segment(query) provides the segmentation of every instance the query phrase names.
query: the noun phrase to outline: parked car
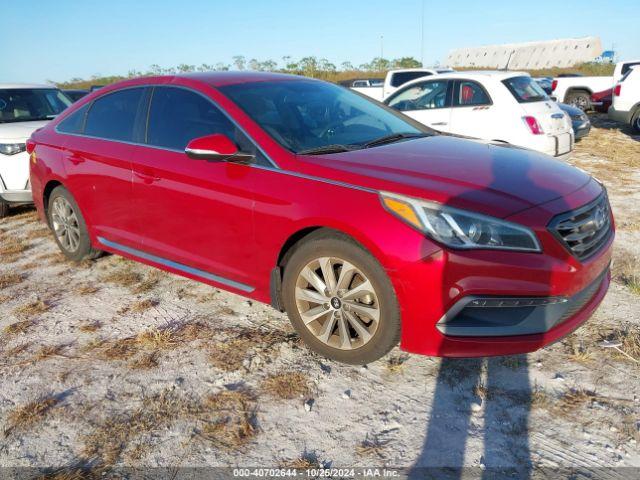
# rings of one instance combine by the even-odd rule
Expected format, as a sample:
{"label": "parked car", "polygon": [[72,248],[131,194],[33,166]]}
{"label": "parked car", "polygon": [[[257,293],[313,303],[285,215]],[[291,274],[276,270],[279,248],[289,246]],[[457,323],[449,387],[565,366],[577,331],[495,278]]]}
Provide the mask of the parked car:
{"label": "parked car", "polygon": [[555,157],[566,158],[572,150],[574,141],[571,123],[564,113],[544,92],[528,74],[521,72],[491,71],[471,72],[467,71],[422,78],[408,83],[385,101],[387,105],[434,129],[444,132],[498,142],[503,142],[539,151]]}
{"label": "parked car", "polygon": [[355,88],[382,87],[384,84],[384,79],[359,79],[351,82],[351,85],[348,87]]}
{"label": "parked car", "polygon": [[593,93],[591,96],[591,105],[594,110],[601,113],[607,113],[609,108],[612,103],[613,88],[609,88],[600,92]]}
{"label": "parked car", "polygon": [[399,342],[405,350],[422,354],[459,357],[513,354],[532,351],[563,337],[585,322],[603,298],[608,288],[614,225],[604,187],[583,171],[528,150],[437,134],[405,116],[339,86],[308,78],[256,72],[216,72],[132,79],[105,88],[80,100],[54,121],[32,135],[29,145],[33,194],[39,215],[51,228],[58,246],[69,259],[79,261],[105,250],[285,309],[299,334],[313,350],[344,363],[365,364],[381,357]]}
{"label": "parked car", "polygon": [[411,69],[400,69],[390,70],[386,75],[382,84],[371,84],[367,86],[361,85],[353,85],[352,89],[376,100],[382,101],[393,93],[404,84],[417,78],[444,73],[454,72],[449,68],[415,68]]}
{"label": "parked car", "polygon": [[579,108],[566,104],[559,103],[558,105],[570,118],[574,134],[575,142],[588,135],[591,129],[591,124],[587,114]]}
{"label": "parked car", "polygon": [[64,89],[63,92],[66,95],[74,102],[82,98],[88,94],[90,90],[80,89]]}
{"label": "parked car", "polygon": [[552,83],[553,96],[558,102],[570,104],[586,111],[592,109],[591,99],[591,95],[596,92],[600,92],[611,88],[632,66],[640,64],[640,60],[618,62],[615,67],[613,76],[575,76],[559,75]]}
{"label": "parked car", "polygon": [[627,72],[616,85],[613,90],[613,101],[611,106],[608,111],[609,118],[621,122],[630,124],[636,133],[640,133],[640,67],[634,67]]}
{"label": "parked car", "polygon": [[29,157],[25,150],[25,143],[33,131],[40,128],[71,104],[70,100],[57,88],[45,85],[15,84],[0,84],[0,219],[8,214],[10,205],[15,205],[31,203],[32,199],[29,178]]}
{"label": "parked car", "polygon": [[547,77],[534,77],[534,79],[538,84],[544,91],[549,97],[552,93],[552,86],[553,78]]}

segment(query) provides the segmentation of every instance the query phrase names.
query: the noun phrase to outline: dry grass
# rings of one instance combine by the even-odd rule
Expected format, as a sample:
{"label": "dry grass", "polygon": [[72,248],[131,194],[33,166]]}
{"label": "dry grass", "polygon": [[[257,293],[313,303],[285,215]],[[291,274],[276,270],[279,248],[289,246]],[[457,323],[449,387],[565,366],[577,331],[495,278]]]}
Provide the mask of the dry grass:
{"label": "dry grass", "polygon": [[238,339],[225,342],[217,342],[211,349],[208,358],[215,367],[225,371],[235,371],[241,368],[249,350],[253,346],[252,342],[246,339]]}
{"label": "dry grass", "polygon": [[129,311],[133,313],[141,313],[153,308],[159,304],[159,300],[155,299],[146,299],[136,302],[129,307]]}
{"label": "dry grass", "polygon": [[536,383],[533,388],[531,392],[531,406],[539,408],[548,409],[552,403],[552,400],[546,391]]}
{"label": "dry grass", "polygon": [[630,289],[635,294],[640,295],[640,259],[627,250],[621,249],[616,249],[615,253],[615,257],[612,274],[614,280]]}
{"label": "dry grass", "polygon": [[46,226],[42,226],[35,229],[31,230],[27,233],[26,238],[28,240],[34,240],[42,238],[47,237],[51,234],[51,232]]}
{"label": "dry grass", "polygon": [[26,242],[24,240],[13,237],[5,238],[7,236],[4,236],[0,245],[0,256],[14,257],[24,252],[29,249],[30,245]]}
{"label": "dry grass", "polygon": [[133,293],[138,294],[147,293],[153,290],[159,283],[164,274],[165,273],[158,270],[154,270],[148,274],[145,278],[135,285],[131,289]]}
{"label": "dry grass", "polygon": [[573,361],[580,363],[587,363],[591,362],[594,358],[593,353],[590,348],[586,345],[582,339],[578,338],[576,334],[573,334],[563,341],[563,345],[568,349],[568,358]]}
{"label": "dry grass", "polygon": [[87,333],[93,333],[100,329],[102,326],[101,322],[97,321],[93,321],[95,322],[86,323],[77,328],[82,332]]}
{"label": "dry grass", "polygon": [[51,309],[51,304],[39,299],[22,305],[13,310],[13,313],[18,316],[25,317],[30,317],[38,315],[46,312]]}
{"label": "dry grass", "polygon": [[390,442],[387,440],[382,440],[375,436],[369,437],[368,434],[364,441],[357,445],[355,450],[357,455],[361,456],[376,457],[383,459],[384,457],[384,452],[386,445]]}
{"label": "dry grass", "polygon": [[401,354],[399,355],[393,355],[389,357],[386,363],[386,367],[389,372],[394,373],[399,373],[406,369],[406,365],[405,364],[410,357],[406,354]]}
{"label": "dry grass", "polygon": [[130,368],[140,370],[146,370],[154,368],[158,366],[158,352],[148,352],[140,355],[132,360],[128,365]]}
{"label": "dry grass", "polygon": [[62,353],[66,346],[67,345],[45,345],[40,348],[36,353],[33,359],[35,361],[40,361],[48,359],[54,357],[58,356],[65,357]]}
{"label": "dry grass", "polygon": [[30,342],[25,342],[27,343],[20,344],[13,347],[4,353],[8,357],[14,357],[19,355],[23,353],[28,350],[29,346],[31,345]]}
{"label": "dry grass", "polygon": [[86,295],[90,295],[96,293],[99,289],[97,286],[89,284],[84,284],[75,289],[75,292],[79,295],[85,296]]}
{"label": "dry grass", "polygon": [[17,273],[13,273],[9,272],[11,273],[6,273],[0,274],[0,289],[4,289],[21,283],[27,278],[22,274]]}
{"label": "dry grass", "polygon": [[26,404],[9,413],[6,421],[4,433],[5,438],[15,431],[24,430],[42,421],[52,409],[60,402],[60,398],[55,396],[47,396]]}
{"label": "dry grass", "polygon": [[226,391],[210,396],[203,405],[207,416],[214,417],[206,423],[201,430],[199,436],[203,439],[211,443],[216,447],[228,450],[237,450],[243,447],[256,436],[257,432],[255,416],[256,404],[254,395],[246,390]]}
{"label": "dry grass", "polygon": [[107,273],[101,277],[101,281],[114,284],[125,287],[131,287],[141,282],[143,278],[139,272],[135,271],[130,266],[126,268],[121,268],[113,270]]}
{"label": "dry grass", "polygon": [[291,399],[303,397],[311,393],[310,382],[307,376],[298,372],[285,372],[271,375],[263,381],[261,387],[262,391],[275,398],[282,399]]}
{"label": "dry grass", "polygon": [[[619,348],[628,355],[640,362],[640,329],[634,325],[626,324],[612,329],[604,330],[599,331],[600,341],[607,341],[621,344]],[[610,349],[615,358],[626,361],[631,361],[630,358],[614,349]]]}
{"label": "dry grass", "polygon": [[282,461],[280,465],[281,468],[288,469],[305,470],[315,468],[320,468],[321,466],[316,454],[304,451],[301,456],[295,459]]}
{"label": "dry grass", "polygon": [[3,331],[8,335],[17,335],[26,333],[35,323],[31,320],[25,320],[23,321],[16,322],[5,327]]}

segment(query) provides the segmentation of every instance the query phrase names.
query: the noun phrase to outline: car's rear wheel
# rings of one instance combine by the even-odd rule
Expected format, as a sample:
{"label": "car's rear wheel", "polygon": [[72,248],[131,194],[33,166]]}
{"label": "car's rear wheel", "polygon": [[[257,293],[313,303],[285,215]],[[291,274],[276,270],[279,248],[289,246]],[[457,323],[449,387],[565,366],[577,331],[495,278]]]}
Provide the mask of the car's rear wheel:
{"label": "car's rear wheel", "polygon": [[576,90],[578,91],[573,91],[567,94],[566,101],[567,104],[577,107],[584,111],[591,110],[592,106],[589,92],[580,90]]}
{"label": "car's rear wheel", "polygon": [[0,202],[0,218],[4,218],[8,216],[9,212],[9,204],[5,202],[1,201]]}
{"label": "car's rear wheel", "polygon": [[304,241],[298,245],[286,263],[283,282],[283,299],[285,307],[294,327],[309,347],[322,355],[349,364],[366,364],[381,358],[398,343],[400,334],[400,317],[398,303],[391,283],[382,267],[369,253],[347,237],[330,233],[315,236]]}
{"label": "car's rear wheel", "polygon": [[101,252],[92,247],[84,218],[73,196],[63,186],[58,186],[52,192],[49,198],[48,209],[48,220],[57,244],[64,255],[71,260],[78,261],[89,258],[96,258]]}
{"label": "car's rear wheel", "polygon": [[633,129],[636,133],[640,133],[640,108],[635,114],[633,119],[632,120],[631,125]]}

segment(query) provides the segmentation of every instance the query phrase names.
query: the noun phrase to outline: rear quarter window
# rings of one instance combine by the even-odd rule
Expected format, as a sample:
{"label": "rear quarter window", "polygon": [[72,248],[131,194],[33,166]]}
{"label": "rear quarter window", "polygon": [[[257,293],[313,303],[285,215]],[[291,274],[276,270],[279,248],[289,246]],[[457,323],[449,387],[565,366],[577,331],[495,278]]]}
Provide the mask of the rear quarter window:
{"label": "rear quarter window", "polygon": [[107,94],[95,100],[88,112],[85,123],[84,134],[104,139],[124,141],[133,141],[135,124],[137,116],[142,113],[140,108],[143,98],[144,88],[130,88]]}
{"label": "rear quarter window", "polygon": [[84,129],[84,125],[87,112],[90,104],[86,104],[76,111],[71,114],[66,118],[59,123],[56,129],[60,132],[65,133],[69,133],[78,134],[83,133]]}
{"label": "rear quarter window", "polygon": [[503,80],[502,82],[511,93],[516,100],[520,103],[527,103],[550,100],[549,98],[542,88],[533,78],[526,76],[521,76],[519,77],[514,77]]}

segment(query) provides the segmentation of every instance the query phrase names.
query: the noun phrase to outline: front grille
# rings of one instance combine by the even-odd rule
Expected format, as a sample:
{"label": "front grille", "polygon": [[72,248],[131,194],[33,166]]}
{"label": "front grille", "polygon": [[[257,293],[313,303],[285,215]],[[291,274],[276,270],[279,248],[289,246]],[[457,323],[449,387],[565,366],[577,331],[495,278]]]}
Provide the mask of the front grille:
{"label": "front grille", "polygon": [[611,211],[606,193],[602,193],[597,199],[582,207],[575,210],[558,215],[551,222],[548,228],[567,250],[580,260],[585,260],[597,252],[609,239],[612,233]]}

